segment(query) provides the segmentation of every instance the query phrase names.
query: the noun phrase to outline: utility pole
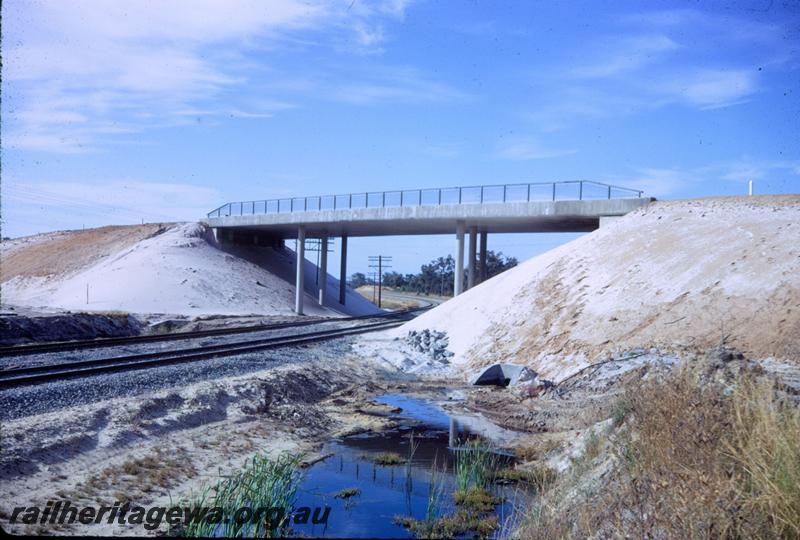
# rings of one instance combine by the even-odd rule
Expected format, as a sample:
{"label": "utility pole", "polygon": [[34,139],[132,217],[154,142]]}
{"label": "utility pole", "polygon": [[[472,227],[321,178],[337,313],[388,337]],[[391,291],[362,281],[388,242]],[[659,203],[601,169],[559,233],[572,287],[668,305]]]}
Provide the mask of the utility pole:
{"label": "utility pole", "polygon": [[[321,271],[321,259],[323,247],[323,243],[321,239],[307,239],[305,243],[305,250],[307,251],[316,252],[316,279],[315,283],[319,286]],[[327,253],[334,253],[333,245],[334,243],[333,239],[327,239],[326,244],[327,244],[326,248]]]}
{"label": "utility pole", "polygon": [[377,269],[377,273],[378,279],[377,278],[378,295],[377,304],[380,309],[382,306],[382,274],[384,268],[391,268],[391,264],[392,256],[377,255],[375,256],[369,256],[369,267],[372,268]]}
{"label": "utility pole", "polygon": [[373,304],[377,304],[377,279],[376,275],[377,273],[373,271],[369,273],[369,278],[372,282],[373,287],[372,296],[372,302]]}

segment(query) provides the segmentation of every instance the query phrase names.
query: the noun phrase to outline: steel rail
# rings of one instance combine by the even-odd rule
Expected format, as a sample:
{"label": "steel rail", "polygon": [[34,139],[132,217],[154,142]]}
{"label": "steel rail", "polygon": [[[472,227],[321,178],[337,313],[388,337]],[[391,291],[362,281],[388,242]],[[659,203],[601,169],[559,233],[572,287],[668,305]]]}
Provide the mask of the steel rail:
{"label": "steel rail", "polygon": [[229,328],[223,328],[185,332],[176,332],[165,334],[130,336],[42,343],[37,344],[0,347],[0,358],[55,352],[59,352],[110,347],[120,345],[191,339],[274,330],[297,327],[310,326],[319,324],[345,322],[376,318],[390,318],[430,308],[431,306],[418,307],[371,315],[364,315],[330,319],[320,319],[296,321],[292,321],[281,323],[252,325]]}
{"label": "steel rail", "polygon": [[325,330],[290,336],[281,336],[231,344],[223,344],[168,351],[164,351],[73,362],[25,367],[0,372],[0,388],[7,388],[99,374],[148,368],[254,352],[268,349],[309,343],[397,327],[407,321],[392,320],[350,327]]}

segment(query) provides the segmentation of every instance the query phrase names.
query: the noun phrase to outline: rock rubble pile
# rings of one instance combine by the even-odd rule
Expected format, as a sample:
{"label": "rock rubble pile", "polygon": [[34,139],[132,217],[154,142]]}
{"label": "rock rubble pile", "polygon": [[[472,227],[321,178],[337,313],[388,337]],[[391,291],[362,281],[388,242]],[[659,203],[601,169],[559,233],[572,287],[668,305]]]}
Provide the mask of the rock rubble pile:
{"label": "rock rubble pile", "polygon": [[449,343],[449,339],[446,332],[442,332],[428,329],[424,329],[419,331],[413,330],[408,333],[405,339],[406,343],[414,350],[428,355],[432,360],[448,364],[453,355],[451,351],[447,350]]}

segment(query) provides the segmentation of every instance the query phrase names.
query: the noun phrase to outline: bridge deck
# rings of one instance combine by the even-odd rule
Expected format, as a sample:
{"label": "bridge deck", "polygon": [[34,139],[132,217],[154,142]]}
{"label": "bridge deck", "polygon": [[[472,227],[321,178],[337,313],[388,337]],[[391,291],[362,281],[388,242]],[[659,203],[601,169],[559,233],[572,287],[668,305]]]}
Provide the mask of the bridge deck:
{"label": "bridge deck", "polygon": [[296,238],[299,226],[305,226],[307,236],[366,236],[448,234],[453,233],[460,222],[478,227],[481,232],[499,233],[522,232],[585,232],[598,228],[600,217],[623,215],[648,203],[651,199],[641,197],[640,191],[587,181],[542,184],[522,184],[337,195],[276,200],[229,203],[209,213],[206,223],[215,228],[258,231],[285,238]]}
{"label": "bridge deck", "polygon": [[236,215],[207,218],[206,222],[212,227],[259,231],[284,238],[296,238],[299,226],[305,225],[307,236],[365,236],[453,234],[459,222],[478,227],[479,231],[492,233],[537,232],[587,232],[598,228],[600,217],[624,215],[650,202],[650,198],[632,198],[628,199],[471,204],[390,208],[370,208],[303,211],[288,213]]}

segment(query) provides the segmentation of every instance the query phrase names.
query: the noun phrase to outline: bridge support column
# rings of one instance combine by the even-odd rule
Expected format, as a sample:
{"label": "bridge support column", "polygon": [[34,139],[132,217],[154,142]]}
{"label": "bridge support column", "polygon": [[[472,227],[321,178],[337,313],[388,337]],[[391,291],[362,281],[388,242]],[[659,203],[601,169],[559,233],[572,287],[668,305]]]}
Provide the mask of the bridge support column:
{"label": "bridge support column", "polygon": [[467,289],[470,289],[476,285],[476,261],[477,239],[477,226],[471,226],[469,230],[468,265],[468,278]]}
{"label": "bridge support column", "polygon": [[454,296],[457,296],[461,294],[463,290],[464,266],[464,239],[465,225],[463,221],[457,221],[456,240],[456,253],[454,273]]}
{"label": "bridge support column", "polygon": [[347,270],[347,236],[341,236],[341,253],[340,272],[339,295],[339,303],[345,306],[346,294]]}
{"label": "bridge support column", "polygon": [[487,240],[488,232],[485,231],[481,233],[480,240],[479,257],[480,265],[479,278],[479,282],[482,282],[486,280],[488,276],[487,275],[488,270],[486,256],[487,258]]}
{"label": "bridge support column", "polygon": [[295,312],[299,315],[303,315],[304,283],[305,237],[306,231],[305,226],[300,226],[298,229],[297,239],[296,262],[296,287]]}
{"label": "bridge support column", "polygon": [[328,237],[326,236],[320,239],[320,263],[318,285],[318,300],[320,306],[324,306],[325,298],[327,287],[327,266],[328,244]]}

